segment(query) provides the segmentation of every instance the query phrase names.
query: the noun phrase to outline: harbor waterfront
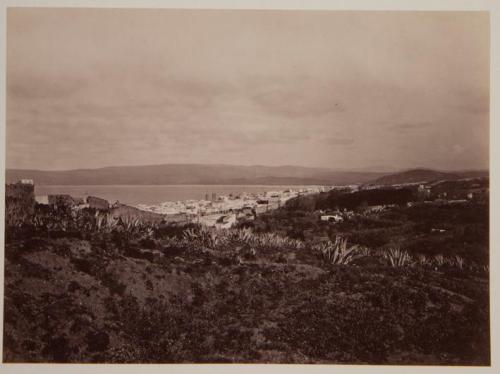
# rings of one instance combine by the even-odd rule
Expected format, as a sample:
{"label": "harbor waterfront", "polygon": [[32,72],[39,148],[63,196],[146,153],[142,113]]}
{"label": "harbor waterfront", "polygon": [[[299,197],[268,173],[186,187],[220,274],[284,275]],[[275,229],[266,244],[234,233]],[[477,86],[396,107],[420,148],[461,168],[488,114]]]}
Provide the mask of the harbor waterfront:
{"label": "harbor waterfront", "polygon": [[205,226],[214,226],[220,228],[229,228],[239,220],[252,220],[259,214],[281,207],[289,200],[298,196],[303,195],[329,191],[334,187],[319,186],[295,189],[288,188],[284,190],[267,191],[260,193],[252,193],[244,192],[237,194],[222,195],[218,196],[215,192],[210,195],[207,193],[204,200],[190,200],[171,202],[164,202],[158,205],[152,205],[138,204],[137,208],[147,211],[167,215],[174,215],[183,214],[187,216],[190,221],[199,223]]}
{"label": "harbor waterfront", "polygon": [[289,189],[296,191],[313,188],[319,189],[323,188],[322,186],[308,185],[296,185],[292,186],[288,185],[44,185],[38,184],[35,179],[35,196],[42,196],[60,194],[66,194],[77,197],[94,196],[98,196],[107,200],[112,203],[118,200],[122,203],[135,206],[139,204],[152,205],[158,205],[165,202],[170,201],[203,200],[207,194],[211,198],[213,192],[218,196],[226,195],[229,196],[230,194],[235,196],[243,193],[252,194],[259,194],[270,191],[281,191]]}
{"label": "harbor waterfront", "polygon": [[[114,186],[35,186],[36,201],[43,203],[52,195],[69,195],[73,197],[86,199],[90,196],[97,196],[106,200],[112,204],[116,203],[127,204],[141,210],[165,216],[181,216],[183,221],[195,222],[207,226],[214,226],[220,228],[229,228],[239,220],[252,220],[259,214],[281,207],[292,198],[302,195],[328,191],[335,187],[329,186],[296,186],[292,187],[284,186],[215,186],[193,185],[143,186],[126,186],[116,185]],[[172,200],[173,198],[183,196],[197,196],[201,194],[204,198],[198,199]],[[220,194],[221,190],[228,194]]]}

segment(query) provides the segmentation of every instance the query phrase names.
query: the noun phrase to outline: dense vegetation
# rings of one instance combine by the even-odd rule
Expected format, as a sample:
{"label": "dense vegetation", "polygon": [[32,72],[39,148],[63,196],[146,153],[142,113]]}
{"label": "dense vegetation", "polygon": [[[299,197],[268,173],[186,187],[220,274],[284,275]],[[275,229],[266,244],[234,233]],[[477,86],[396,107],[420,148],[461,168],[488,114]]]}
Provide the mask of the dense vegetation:
{"label": "dense vegetation", "polygon": [[341,189],[315,195],[303,196],[294,199],[287,202],[287,211],[294,210],[310,211],[330,209],[343,209],[354,210],[368,206],[388,204],[396,204],[401,205],[414,200],[416,194],[412,190],[407,188],[399,189],[383,189],[363,190],[349,194],[347,190]]}
{"label": "dense vegetation", "polygon": [[[489,262],[489,210],[487,201],[468,201],[464,203],[452,204],[424,203],[407,206],[404,202],[407,198],[411,198],[412,191],[407,189],[400,190],[370,190],[353,193],[341,191],[297,198],[288,202],[284,208],[261,215],[256,221],[241,226],[251,227],[258,232],[276,232],[296,239],[313,241],[326,238],[333,241],[337,236],[348,238],[350,242],[374,249],[402,248],[414,256],[423,255],[429,256],[442,255],[454,256],[458,255],[479,266],[486,266]],[[321,221],[319,209],[330,210],[345,209],[348,205],[355,210],[352,214],[343,214],[345,218],[342,222],[334,223]],[[381,211],[366,211],[366,200],[371,204],[397,204]]]}
{"label": "dense vegetation", "polygon": [[[153,225],[130,219],[114,220],[109,214],[88,209],[75,211],[36,206],[32,216],[9,220],[6,228],[4,358],[8,362],[235,362],[489,365],[489,291],[487,257],[487,206],[480,203],[439,206],[399,206],[376,213],[363,213],[363,208],[342,223],[320,222],[316,205],[310,211],[292,202],[284,208],[258,217],[251,228],[216,230],[196,226]],[[438,226],[446,232],[431,232]]]}

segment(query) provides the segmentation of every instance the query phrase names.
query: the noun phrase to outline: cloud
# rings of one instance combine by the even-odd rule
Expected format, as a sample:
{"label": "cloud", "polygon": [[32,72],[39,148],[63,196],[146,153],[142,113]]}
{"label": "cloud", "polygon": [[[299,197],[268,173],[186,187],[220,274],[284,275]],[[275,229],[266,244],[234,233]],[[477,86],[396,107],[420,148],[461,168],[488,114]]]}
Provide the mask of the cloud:
{"label": "cloud", "polygon": [[269,113],[286,118],[309,117],[317,117],[339,112],[342,112],[346,110],[345,104],[343,104],[333,88],[319,83],[315,80],[300,77],[290,82],[279,82],[278,78],[269,79],[270,82],[278,81],[278,83],[264,85],[258,88],[252,98],[256,104]]}
{"label": "cloud", "polygon": [[331,137],[326,137],[320,140],[324,143],[329,145],[342,146],[348,146],[353,144],[355,139],[351,138],[347,138]]}
{"label": "cloud", "polygon": [[[402,166],[418,161],[443,168],[480,165],[488,163],[489,53],[487,12],[323,12],[156,10],[13,8],[8,11],[7,34],[7,167],[44,168],[66,168],[123,164],[150,164],[162,162],[226,162],[274,164],[283,162],[314,166],[332,166],[332,159],[344,168],[358,168],[374,162]],[[427,152],[431,141],[440,141],[448,151]],[[467,152],[453,152],[452,147],[458,144],[468,144]]]}
{"label": "cloud", "polygon": [[9,97],[21,99],[36,99],[59,98],[65,98],[72,95],[83,89],[86,83],[85,79],[80,79],[76,78],[72,79],[67,77],[57,76],[43,76],[27,73],[26,74],[19,73],[15,74],[9,74],[9,78],[7,82],[7,94]]}
{"label": "cloud", "polygon": [[460,154],[464,152],[467,148],[467,147],[460,144],[455,144],[453,145],[452,145],[451,149],[454,154]]}
{"label": "cloud", "polygon": [[432,125],[430,122],[407,122],[403,123],[400,123],[389,126],[390,129],[398,133],[404,133],[418,131],[424,131]]}

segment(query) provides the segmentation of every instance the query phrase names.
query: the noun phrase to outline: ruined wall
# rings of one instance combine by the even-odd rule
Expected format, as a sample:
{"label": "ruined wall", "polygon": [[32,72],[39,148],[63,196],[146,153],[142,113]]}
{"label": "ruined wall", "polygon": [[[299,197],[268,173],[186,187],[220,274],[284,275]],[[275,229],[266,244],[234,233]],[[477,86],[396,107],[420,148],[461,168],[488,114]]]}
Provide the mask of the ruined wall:
{"label": "ruined wall", "polygon": [[5,215],[6,225],[18,225],[30,222],[33,216],[35,203],[34,185],[30,184],[15,183],[6,185],[5,203]]}
{"label": "ruined wall", "polygon": [[162,222],[164,216],[156,213],[151,212],[143,211],[134,207],[129,206],[122,204],[116,204],[110,209],[110,213],[112,217],[127,219],[135,219],[139,218],[143,222],[154,223],[158,223]]}
{"label": "ruined wall", "polygon": [[110,206],[108,201],[104,199],[92,196],[88,196],[87,199],[87,204],[88,202],[90,208],[93,208],[99,210],[108,210]]}

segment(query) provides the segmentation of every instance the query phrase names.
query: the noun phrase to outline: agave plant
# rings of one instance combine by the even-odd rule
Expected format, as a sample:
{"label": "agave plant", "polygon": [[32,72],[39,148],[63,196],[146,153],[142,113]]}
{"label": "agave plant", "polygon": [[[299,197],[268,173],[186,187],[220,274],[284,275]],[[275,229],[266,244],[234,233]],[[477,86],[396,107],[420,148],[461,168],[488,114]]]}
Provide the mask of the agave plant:
{"label": "agave plant", "polygon": [[420,254],[417,258],[417,263],[422,266],[430,266],[432,262],[431,261],[427,256]]}
{"label": "agave plant", "polygon": [[103,231],[106,221],[106,217],[105,215],[98,212],[96,212],[96,218],[95,223],[97,231]]}
{"label": "agave plant", "polygon": [[127,216],[124,216],[120,217],[120,223],[123,229],[128,232],[130,233],[134,233],[140,230],[141,222],[140,218],[139,217]]}
{"label": "agave plant", "polygon": [[360,255],[361,255],[365,257],[369,257],[371,254],[371,249],[368,247],[363,247],[365,246],[359,248],[359,250]]}
{"label": "agave plant", "polygon": [[443,255],[441,254],[437,254],[439,255],[434,256],[434,262],[435,262],[437,266],[443,266],[445,263],[445,259]]}
{"label": "agave plant", "polygon": [[184,230],[183,234],[183,238],[190,241],[194,241],[198,239],[198,235],[196,231],[192,228],[186,230]]}
{"label": "agave plant", "polygon": [[225,241],[223,236],[219,237],[215,230],[211,230],[204,228],[206,229],[202,230],[202,234],[201,241],[204,247],[211,249],[216,249],[220,247],[224,244]]}
{"label": "agave plant", "polygon": [[276,248],[282,247],[284,243],[283,239],[275,233],[267,233],[261,236],[261,242],[262,246],[264,246]]}
{"label": "agave plant", "polygon": [[6,209],[5,213],[6,225],[13,227],[20,227],[29,222],[30,218],[28,214],[20,207],[16,205],[12,204],[6,204]]}
{"label": "agave plant", "polygon": [[455,257],[455,264],[459,269],[463,269],[465,265],[465,261],[461,256],[457,255]]}
{"label": "agave plant", "polygon": [[412,259],[408,252],[402,250],[398,248],[391,248],[391,249],[385,252],[384,252],[383,256],[387,259],[392,267],[399,267],[408,266],[412,264]]}
{"label": "agave plant", "polygon": [[313,247],[313,249],[320,253],[324,260],[331,264],[346,265],[352,262],[358,255],[358,251],[359,247],[357,245],[347,248],[347,239],[339,237],[336,237],[335,242],[328,242],[319,244]]}
{"label": "agave plant", "polygon": [[119,221],[113,217],[108,213],[104,213],[96,212],[95,227],[96,231],[101,232],[107,232],[107,233],[111,232],[116,229],[117,229]]}
{"label": "agave plant", "polygon": [[236,229],[229,231],[228,236],[230,241],[235,243],[239,243],[243,244],[250,245],[254,244],[255,240],[255,236],[251,230],[250,228],[246,228],[242,229]]}
{"label": "agave plant", "polygon": [[220,247],[224,244],[225,240],[223,235],[218,235],[215,230],[207,228],[203,226],[203,227],[196,229],[188,229],[183,232],[183,239],[192,247],[196,248],[200,248],[216,249]]}
{"label": "agave plant", "polygon": [[281,249],[285,248],[294,249],[302,249],[304,246],[303,242],[295,239],[291,239],[286,237],[281,236],[275,233],[267,233],[259,235],[255,238],[255,245],[262,248],[274,248]]}
{"label": "agave plant", "polygon": [[46,222],[43,216],[39,215],[35,215],[33,218],[33,223],[36,229],[37,228],[43,228],[46,226]]}
{"label": "agave plant", "polygon": [[167,237],[162,239],[162,244],[167,248],[183,248],[187,246],[188,242],[183,238],[179,238],[174,236],[175,237]]}
{"label": "agave plant", "polygon": [[145,228],[144,237],[150,239],[152,239],[153,238],[155,233],[154,226],[149,226]]}

